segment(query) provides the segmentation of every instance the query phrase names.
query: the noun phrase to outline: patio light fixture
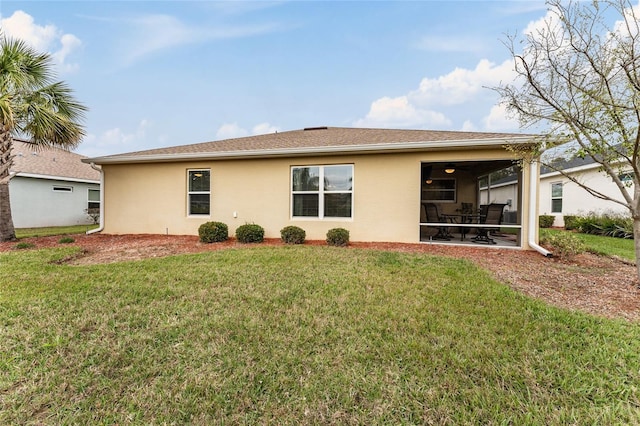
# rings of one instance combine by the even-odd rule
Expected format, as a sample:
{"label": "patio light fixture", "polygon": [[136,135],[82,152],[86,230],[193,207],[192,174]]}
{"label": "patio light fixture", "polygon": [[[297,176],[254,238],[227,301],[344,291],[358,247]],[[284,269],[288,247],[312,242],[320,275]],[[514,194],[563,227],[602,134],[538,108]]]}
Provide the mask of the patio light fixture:
{"label": "patio light fixture", "polygon": [[454,173],[455,172],[455,168],[454,164],[450,163],[447,163],[444,169],[445,173],[450,174]]}

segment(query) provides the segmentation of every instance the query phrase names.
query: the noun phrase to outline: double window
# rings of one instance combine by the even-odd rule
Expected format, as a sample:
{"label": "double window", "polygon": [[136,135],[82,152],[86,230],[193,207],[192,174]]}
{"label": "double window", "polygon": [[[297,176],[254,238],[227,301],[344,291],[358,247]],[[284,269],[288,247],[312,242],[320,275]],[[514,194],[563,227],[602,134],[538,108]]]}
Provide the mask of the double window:
{"label": "double window", "polygon": [[292,217],[325,218],[352,218],[353,192],[353,165],[327,165],[321,166],[292,167],[291,192],[292,200]]}
{"label": "double window", "polygon": [[203,169],[201,170],[188,170],[188,215],[210,215],[210,170]]}
{"label": "double window", "polygon": [[551,213],[562,213],[563,184],[561,182],[551,183]]}
{"label": "double window", "polygon": [[434,178],[423,181],[422,192],[422,201],[435,202],[456,202],[456,179],[452,178],[439,178],[441,179]]}

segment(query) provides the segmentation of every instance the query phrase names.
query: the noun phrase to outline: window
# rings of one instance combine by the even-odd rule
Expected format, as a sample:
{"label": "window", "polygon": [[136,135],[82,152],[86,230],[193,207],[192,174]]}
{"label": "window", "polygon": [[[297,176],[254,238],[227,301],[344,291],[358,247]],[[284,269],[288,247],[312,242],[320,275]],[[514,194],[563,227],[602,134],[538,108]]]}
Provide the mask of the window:
{"label": "window", "polygon": [[559,182],[557,183],[551,183],[551,213],[561,213],[562,211],[563,184]]}
{"label": "window", "polygon": [[88,200],[87,209],[90,210],[99,210],[100,206],[100,190],[98,189],[88,189]]}
{"label": "window", "polygon": [[54,185],[51,189],[55,192],[71,192],[73,191],[73,187],[71,186],[66,186]]}
{"label": "window", "polygon": [[292,167],[292,217],[331,218],[352,218],[353,180],[353,165],[332,165],[327,166]]}
{"label": "window", "polygon": [[188,170],[188,215],[210,215],[210,170]]}
{"label": "window", "polygon": [[422,202],[456,202],[456,180],[452,178],[437,179],[435,178],[429,180],[430,184],[423,180],[422,187]]}

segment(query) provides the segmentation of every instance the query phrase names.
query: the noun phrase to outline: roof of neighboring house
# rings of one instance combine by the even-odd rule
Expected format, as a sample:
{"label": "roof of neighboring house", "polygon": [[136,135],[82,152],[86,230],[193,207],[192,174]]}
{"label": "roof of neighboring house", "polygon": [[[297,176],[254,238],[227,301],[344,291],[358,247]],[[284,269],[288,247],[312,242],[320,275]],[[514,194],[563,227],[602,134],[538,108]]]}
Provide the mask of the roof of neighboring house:
{"label": "roof of neighboring house", "polygon": [[533,136],[520,134],[418,130],[376,129],[329,127],[317,127],[291,131],[187,145],[168,147],[86,159],[85,162],[106,163],[127,163],[232,158],[340,154],[340,153],[406,151],[421,149],[470,149],[488,146],[500,146],[515,144],[531,143]]}
{"label": "roof of neighboring house", "polygon": [[[557,169],[570,172],[574,169],[578,169],[582,170],[588,166],[596,167],[598,165],[593,158],[589,156],[585,156],[584,158],[574,157],[567,159],[561,157],[557,158],[554,162],[556,169],[550,167],[546,165],[540,165],[540,176],[541,178],[546,176],[561,173],[556,170]],[[515,183],[517,180],[517,175],[513,174],[491,182],[493,186],[505,185]]]}
{"label": "roof of neighboring house", "polygon": [[18,176],[46,177],[54,179],[67,180],[74,180],[100,182],[100,173],[81,161],[85,157],[75,153],[59,148],[41,148],[29,142],[20,140],[14,140],[12,153],[14,157],[13,160],[13,166],[10,171]]}

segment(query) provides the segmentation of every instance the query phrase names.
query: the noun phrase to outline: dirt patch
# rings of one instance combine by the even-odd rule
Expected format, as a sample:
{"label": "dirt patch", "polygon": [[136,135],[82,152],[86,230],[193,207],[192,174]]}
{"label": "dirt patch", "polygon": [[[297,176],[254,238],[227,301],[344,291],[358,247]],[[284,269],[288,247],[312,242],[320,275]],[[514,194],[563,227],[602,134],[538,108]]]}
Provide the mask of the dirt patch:
{"label": "dirt patch", "polygon": [[[546,258],[535,252],[506,249],[493,249],[459,246],[387,243],[352,243],[349,248],[369,248],[409,252],[417,252],[459,258],[467,258],[493,273],[496,278],[522,293],[560,307],[578,310],[600,316],[640,321],[640,295],[635,266],[617,259],[587,253],[579,255],[568,261],[552,258]],[[244,245],[232,240],[222,243],[206,244],[199,242],[197,236],[135,235],[114,235],[95,234],[74,236],[75,242],[71,244],[82,248],[82,255],[66,260],[72,264],[81,265],[127,261],[168,256],[178,254],[221,250],[236,247],[279,246],[283,243],[278,239],[270,239],[259,245]],[[35,248],[60,247],[59,236],[22,239],[21,242],[35,243]],[[0,251],[13,250],[16,243],[0,243]],[[310,245],[325,245],[325,241],[313,241],[304,243]]]}

